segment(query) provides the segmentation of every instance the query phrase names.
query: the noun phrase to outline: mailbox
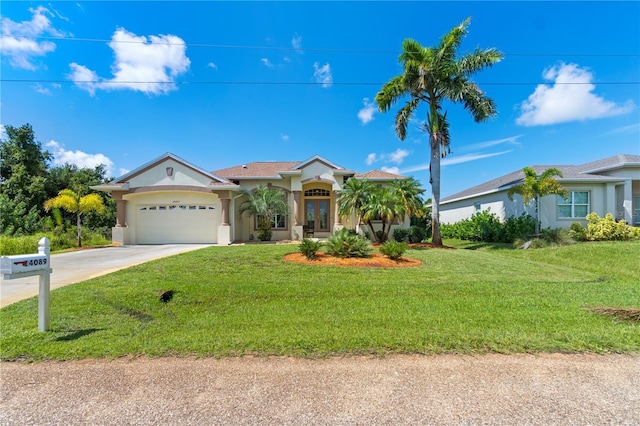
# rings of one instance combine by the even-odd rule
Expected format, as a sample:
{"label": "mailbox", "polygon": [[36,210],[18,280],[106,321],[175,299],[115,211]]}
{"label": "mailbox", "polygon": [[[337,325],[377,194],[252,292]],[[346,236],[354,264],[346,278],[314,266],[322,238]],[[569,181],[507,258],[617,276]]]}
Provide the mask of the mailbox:
{"label": "mailbox", "polygon": [[26,272],[45,270],[50,268],[48,255],[43,254],[35,254],[31,255],[22,255],[4,256],[0,257],[0,274],[18,274]]}

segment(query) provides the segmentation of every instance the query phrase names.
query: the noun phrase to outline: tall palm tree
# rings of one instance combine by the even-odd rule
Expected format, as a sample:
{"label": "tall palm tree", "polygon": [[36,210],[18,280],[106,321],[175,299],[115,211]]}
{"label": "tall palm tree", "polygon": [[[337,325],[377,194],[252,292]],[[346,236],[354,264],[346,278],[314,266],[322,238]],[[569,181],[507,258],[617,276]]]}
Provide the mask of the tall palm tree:
{"label": "tall palm tree", "polygon": [[59,192],[57,196],[44,202],[44,207],[47,212],[56,208],[60,208],[71,213],[76,213],[77,231],[77,243],[78,247],[82,247],[81,236],[81,217],[83,213],[87,213],[93,211],[100,213],[104,212],[105,207],[101,196],[95,193],[91,193],[87,195],[82,196],[70,189],[64,189]]}
{"label": "tall palm tree", "polygon": [[471,114],[476,122],[482,122],[497,114],[496,106],[493,100],[486,96],[470,78],[475,73],[500,61],[503,57],[502,53],[493,48],[483,50],[476,48],[473,52],[458,58],[456,53],[467,33],[470,17],[443,36],[435,47],[423,47],[416,41],[408,38],[404,41],[399,59],[404,71],[386,83],[374,98],[380,112],[386,112],[397,102],[408,95],[409,100],[397,113],[395,120],[395,129],[400,141],[405,139],[409,122],[421,103],[425,103],[428,107],[425,129],[430,134],[430,182],[432,186],[432,218],[433,244],[442,245],[439,222],[440,182],[440,159],[448,153],[450,140],[446,112],[442,112],[443,102],[461,103]]}
{"label": "tall palm tree", "polygon": [[539,201],[541,197],[554,194],[561,195],[566,198],[568,195],[568,191],[560,185],[560,183],[554,178],[563,176],[562,172],[556,168],[548,168],[539,175],[536,172],[531,166],[523,168],[524,177],[523,182],[510,188],[507,194],[510,200],[513,200],[513,196],[517,194],[521,195],[525,206],[535,200],[535,234],[539,234]]}
{"label": "tall palm tree", "polygon": [[269,187],[265,185],[260,185],[252,191],[247,189],[242,190],[244,196],[246,197],[240,207],[240,214],[247,213],[251,216],[255,216],[257,221],[257,226],[259,231],[258,238],[262,241],[270,241],[272,234],[272,225],[276,215],[283,216],[288,216],[289,212],[286,194],[281,190]]}

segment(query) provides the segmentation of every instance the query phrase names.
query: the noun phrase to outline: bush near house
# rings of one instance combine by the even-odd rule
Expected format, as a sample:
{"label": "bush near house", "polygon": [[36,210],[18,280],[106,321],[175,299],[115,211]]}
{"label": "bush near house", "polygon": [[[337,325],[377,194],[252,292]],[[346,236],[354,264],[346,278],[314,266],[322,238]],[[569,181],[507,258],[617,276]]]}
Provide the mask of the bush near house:
{"label": "bush near house", "polygon": [[301,253],[308,259],[314,259],[318,251],[322,248],[323,244],[322,242],[313,240],[308,238],[304,238],[299,245],[298,250]]}
{"label": "bush near house", "polygon": [[408,248],[407,244],[403,242],[393,241],[386,241],[379,249],[380,253],[393,260],[399,260]]}
{"label": "bush near house", "polygon": [[348,229],[344,228],[331,235],[326,244],[326,250],[329,255],[340,257],[368,257],[370,254],[372,249],[369,240],[357,235],[353,235]]}
{"label": "bush near house", "polygon": [[579,241],[626,241],[634,239],[640,239],[640,228],[636,228],[629,225],[624,220],[616,221],[612,214],[608,213],[603,219],[597,213],[593,212],[586,216],[588,222],[586,228],[577,222],[573,223],[570,228],[571,237]]}
{"label": "bush near house", "polygon": [[483,211],[475,213],[470,219],[466,219],[452,224],[445,224],[441,225],[441,230],[443,238],[451,238],[465,240],[485,242],[494,242],[511,243],[520,238],[526,238],[534,233],[535,229],[535,220],[529,215],[523,215],[516,217],[509,217],[502,223],[496,214],[487,209]]}

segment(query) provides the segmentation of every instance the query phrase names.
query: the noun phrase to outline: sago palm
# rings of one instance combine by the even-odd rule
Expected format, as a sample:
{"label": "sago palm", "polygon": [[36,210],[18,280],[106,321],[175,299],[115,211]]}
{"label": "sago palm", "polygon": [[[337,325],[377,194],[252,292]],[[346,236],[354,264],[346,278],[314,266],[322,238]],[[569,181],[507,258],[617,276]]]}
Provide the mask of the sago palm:
{"label": "sago palm", "polygon": [[408,102],[397,112],[395,119],[395,129],[400,141],[405,139],[409,122],[420,105],[424,103],[428,107],[425,129],[430,134],[430,182],[432,186],[432,218],[433,244],[442,245],[439,222],[440,182],[440,160],[447,154],[450,142],[446,114],[443,110],[443,102],[461,103],[465,109],[470,112],[476,122],[482,122],[497,114],[496,106],[493,100],[486,96],[470,78],[474,74],[500,61],[504,57],[502,53],[493,48],[482,50],[477,48],[473,52],[457,58],[457,51],[467,33],[470,17],[443,36],[435,47],[424,47],[411,38],[404,41],[399,59],[403,72],[386,83],[374,98],[380,112],[387,112],[397,101],[409,96]]}
{"label": "sago palm", "polygon": [[94,211],[101,213],[104,212],[105,208],[103,201],[100,195],[93,193],[83,196],[70,189],[64,189],[59,192],[57,196],[44,202],[44,207],[47,212],[52,209],[59,208],[71,213],[76,213],[77,233],[77,243],[78,247],[82,247],[81,236],[81,217],[83,213]]}

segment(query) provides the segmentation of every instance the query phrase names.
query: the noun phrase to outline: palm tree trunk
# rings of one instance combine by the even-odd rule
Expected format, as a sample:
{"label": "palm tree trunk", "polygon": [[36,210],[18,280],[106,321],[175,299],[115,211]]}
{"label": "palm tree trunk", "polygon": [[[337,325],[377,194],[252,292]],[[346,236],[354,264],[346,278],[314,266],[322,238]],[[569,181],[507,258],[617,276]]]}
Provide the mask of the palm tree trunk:
{"label": "palm tree trunk", "polygon": [[431,132],[430,137],[431,150],[430,167],[430,181],[432,188],[432,243],[436,245],[442,245],[442,240],[440,231],[439,216],[440,188],[440,143],[437,132]]}
{"label": "palm tree trunk", "polygon": [[81,214],[79,211],[77,214],[77,245],[78,247],[82,247],[81,238]]}

